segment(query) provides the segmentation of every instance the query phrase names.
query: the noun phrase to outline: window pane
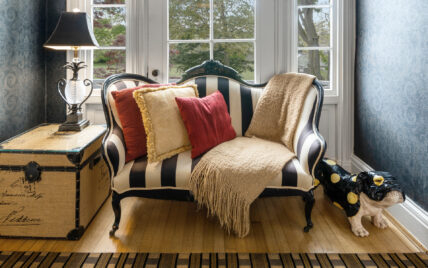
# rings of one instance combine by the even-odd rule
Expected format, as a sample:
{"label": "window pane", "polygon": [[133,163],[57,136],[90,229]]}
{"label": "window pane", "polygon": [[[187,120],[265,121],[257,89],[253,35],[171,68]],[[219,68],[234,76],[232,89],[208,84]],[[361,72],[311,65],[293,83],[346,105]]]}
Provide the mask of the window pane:
{"label": "window pane", "polygon": [[326,5],[330,4],[330,0],[298,0],[298,5]]}
{"label": "window pane", "polygon": [[94,51],[94,66],[93,64],[94,79],[104,79],[113,74],[124,73],[126,68],[126,50],[103,50],[99,49]]}
{"label": "window pane", "polygon": [[94,0],[94,2],[92,3],[97,4],[125,4],[125,0]]}
{"label": "window pane", "polygon": [[307,47],[330,46],[330,16],[329,18],[330,8],[299,8],[298,13],[298,21],[299,41],[298,46],[303,47]]}
{"label": "window pane", "polygon": [[114,46],[116,47],[125,46],[126,38],[126,21],[125,8],[94,8],[94,17],[93,21],[94,25],[94,33],[97,40],[100,46]]}
{"label": "window pane", "polygon": [[209,38],[209,9],[210,7],[209,0],[169,0],[169,40],[184,40],[207,39]]}
{"label": "window pane", "polygon": [[238,1],[234,0],[214,0],[214,8],[213,12],[214,16],[214,39],[224,39],[228,38],[239,39],[254,38],[254,28],[255,6],[255,0],[242,0]]}
{"label": "window pane", "polygon": [[318,78],[325,88],[330,88],[330,55],[329,51],[315,50],[301,50],[298,54],[298,73],[306,73],[314,75]]}
{"label": "window pane", "polygon": [[174,81],[180,79],[182,74],[189,68],[200,64],[204,61],[210,59],[209,47],[209,43],[182,43],[178,44],[169,44],[169,80]]}
{"label": "window pane", "polygon": [[218,43],[214,44],[214,59],[219,61],[224,64],[233,68],[241,75],[244,80],[250,81],[254,81],[254,44],[251,42],[240,42],[238,43]]}

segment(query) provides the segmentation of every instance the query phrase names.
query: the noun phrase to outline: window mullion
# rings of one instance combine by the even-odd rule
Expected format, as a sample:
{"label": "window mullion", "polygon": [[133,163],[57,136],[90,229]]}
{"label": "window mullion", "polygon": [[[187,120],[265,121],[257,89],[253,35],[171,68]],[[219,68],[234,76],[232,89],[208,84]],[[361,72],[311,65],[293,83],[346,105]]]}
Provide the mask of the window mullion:
{"label": "window mullion", "polygon": [[102,48],[101,46],[96,49],[101,50],[126,50],[126,46],[114,47],[103,46]]}
{"label": "window mullion", "polygon": [[[115,46],[112,44],[108,44],[100,45],[97,50],[102,54],[105,55],[102,57],[109,57],[104,54],[110,51],[114,52],[113,58],[117,58],[118,62],[115,66],[117,72],[122,72],[126,71],[127,65],[127,57],[126,52],[129,47],[129,41],[128,37],[130,28],[128,26],[128,18],[129,14],[127,8],[127,4],[95,4],[93,0],[88,0],[88,10],[90,14],[92,26],[95,34],[94,18],[95,19],[94,13],[98,10],[105,12],[114,12],[114,10],[119,8],[121,15],[124,9],[125,20],[124,24],[126,32],[126,42],[125,46]],[[91,69],[92,79],[97,82],[104,80],[106,74],[103,74],[107,67],[107,64],[101,62],[101,66],[96,67],[95,61],[98,60],[95,58],[97,52],[91,51]],[[101,72],[101,74],[96,74],[97,70]],[[117,38],[116,34],[114,37]],[[114,26],[112,23],[112,27]],[[124,66],[122,66],[124,62]]]}
{"label": "window mullion", "polygon": [[296,49],[301,50],[329,50],[333,47],[299,47]]}
{"label": "window mullion", "polygon": [[[293,65],[299,73],[300,65],[298,64],[302,64],[303,72],[305,72],[307,67],[311,73],[312,68],[317,68],[315,74],[317,73],[318,78],[323,84],[325,81],[325,89],[330,89],[334,88],[334,76],[336,65],[335,67],[336,62],[333,60],[336,47],[334,35],[335,35],[335,14],[333,7],[336,0],[331,0],[330,4],[320,5],[315,4],[313,5],[298,5],[296,0],[293,2],[295,6],[294,23],[296,23],[293,30],[293,44],[292,44],[295,55],[293,58],[294,63]],[[311,10],[321,9],[328,9],[329,29],[329,45],[316,47],[317,46],[299,46],[299,32],[298,28],[299,22],[299,10]],[[317,51],[320,53],[319,66],[317,67],[312,65],[308,55],[313,51]],[[321,59],[321,53],[328,53],[328,59]],[[326,76],[326,71],[328,72],[328,76]],[[313,20],[315,19],[315,14]]]}
{"label": "window mullion", "polygon": [[298,5],[297,8],[330,8],[331,5]]}
{"label": "window mullion", "polygon": [[126,6],[126,4],[92,4],[92,7],[99,8],[122,8]]}
{"label": "window mullion", "polygon": [[253,42],[256,40],[254,39],[213,39],[213,42],[216,43],[231,43],[248,42]]}
{"label": "window mullion", "polygon": [[191,39],[189,40],[169,40],[168,43],[171,44],[189,43],[208,43],[211,41],[207,39],[197,39],[191,40]]}
{"label": "window mullion", "polygon": [[210,22],[209,31],[210,31],[209,34],[210,54],[210,59],[213,59],[214,57],[214,43],[213,39],[214,41],[213,22],[213,9],[214,5],[213,4],[213,0],[210,0],[210,17],[209,24]]}

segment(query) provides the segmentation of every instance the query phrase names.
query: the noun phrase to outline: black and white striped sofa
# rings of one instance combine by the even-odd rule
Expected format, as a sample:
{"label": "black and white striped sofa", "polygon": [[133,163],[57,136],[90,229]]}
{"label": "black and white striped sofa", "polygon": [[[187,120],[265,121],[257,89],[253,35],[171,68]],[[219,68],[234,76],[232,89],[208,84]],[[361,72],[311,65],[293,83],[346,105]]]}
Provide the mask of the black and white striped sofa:
{"label": "black and white striped sofa", "polygon": [[[126,197],[133,196],[162,199],[185,200],[193,201],[192,195],[186,186],[192,170],[200,158],[192,159],[190,151],[184,152],[158,163],[148,163],[147,158],[144,157],[125,163],[125,153],[126,149],[120,122],[118,118],[111,92],[144,84],[155,82],[143,76],[132,74],[119,74],[108,77],[105,82],[102,89],[102,101],[108,127],[108,132],[103,142],[102,149],[104,157],[109,167],[111,179],[113,209],[115,214],[115,220],[110,235],[114,235],[119,225],[121,212],[120,205],[120,200]],[[319,184],[314,176],[317,164],[323,156],[326,149],[326,143],[317,130],[323,98],[323,90],[319,82],[315,81],[306,99],[300,121],[294,139],[294,150],[296,157],[284,166],[282,173],[262,192],[261,197],[276,196],[302,195],[305,202],[305,214],[308,225],[303,229],[307,231],[312,227],[311,212],[314,202],[313,189]],[[243,81],[235,70],[216,61],[207,61],[202,64],[188,70],[177,84],[193,83],[197,84],[200,97],[208,95],[218,89],[224,96],[231,116],[233,126],[238,136],[243,136],[249,125],[258,100],[263,93],[264,84],[249,84]]]}

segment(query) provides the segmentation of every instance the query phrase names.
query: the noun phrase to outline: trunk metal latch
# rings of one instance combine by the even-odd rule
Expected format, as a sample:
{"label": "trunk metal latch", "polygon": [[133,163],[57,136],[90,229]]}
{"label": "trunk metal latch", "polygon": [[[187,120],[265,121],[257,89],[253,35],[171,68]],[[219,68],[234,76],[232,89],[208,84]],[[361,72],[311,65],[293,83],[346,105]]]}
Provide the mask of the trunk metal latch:
{"label": "trunk metal latch", "polygon": [[37,181],[40,181],[41,177],[41,168],[39,164],[33,161],[31,161],[24,167],[25,177],[25,178],[29,183],[33,183]]}

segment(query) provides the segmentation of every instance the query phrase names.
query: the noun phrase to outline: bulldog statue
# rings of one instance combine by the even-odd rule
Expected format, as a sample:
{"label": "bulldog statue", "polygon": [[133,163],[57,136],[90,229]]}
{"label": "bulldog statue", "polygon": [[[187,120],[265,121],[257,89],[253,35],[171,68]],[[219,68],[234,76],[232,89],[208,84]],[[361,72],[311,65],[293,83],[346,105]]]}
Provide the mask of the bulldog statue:
{"label": "bulldog statue", "polygon": [[363,216],[371,216],[372,223],[377,227],[383,229],[388,227],[388,223],[384,218],[382,214],[383,210],[395,204],[402,203],[405,199],[405,195],[394,177],[389,172],[374,171],[362,172],[358,174],[351,174],[338,165],[334,161],[327,159],[323,159],[319,164],[316,176],[323,186],[325,194],[329,197],[333,204],[345,211],[353,233],[357,236],[364,237],[370,234],[363,226],[361,221]]}

